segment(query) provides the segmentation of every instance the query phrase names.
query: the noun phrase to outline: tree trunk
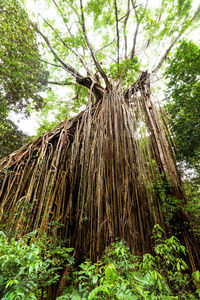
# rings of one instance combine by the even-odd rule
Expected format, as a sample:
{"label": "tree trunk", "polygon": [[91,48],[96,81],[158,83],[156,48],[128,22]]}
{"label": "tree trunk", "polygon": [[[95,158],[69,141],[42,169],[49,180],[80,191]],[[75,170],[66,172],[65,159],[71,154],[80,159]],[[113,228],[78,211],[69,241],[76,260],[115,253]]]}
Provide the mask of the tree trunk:
{"label": "tree trunk", "polygon": [[[144,80],[139,79],[136,84],[131,87],[129,95],[123,94],[118,85],[114,85],[110,91],[105,92],[102,98],[93,104],[89,95],[88,108],[71,120],[66,120],[57,128],[53,131],[44,135],[6,158],[0,162],[1,177],[0,196],[1,221],[18,237],[37,228],[39,236],[43,232],[69,240],[66,246],[74,247],[77,261],[86,256],[94,261],[100,258],[106,246],[117,237],[126,241],[133,254],[138,255],[153,251],[151,232],[154,224],[160,224],[164,229],[173,234],[177,228],[182,232],[182,239],[189,253],[190,266],[194,271],[199,263],[199,252],[198,242],[190,231],[188,217],[183,211],[185,200],[181,187],[181,182],[170,146],[166,137],[156,108],[151,99],[148,77]],[[180,200],[180,206],[176,213],[176,224],[166,222],[162,210],[163,201],[161,195],[155,193],[154,185],[156,179],[161,181],[164,174],[169,185],[169,194]]]}

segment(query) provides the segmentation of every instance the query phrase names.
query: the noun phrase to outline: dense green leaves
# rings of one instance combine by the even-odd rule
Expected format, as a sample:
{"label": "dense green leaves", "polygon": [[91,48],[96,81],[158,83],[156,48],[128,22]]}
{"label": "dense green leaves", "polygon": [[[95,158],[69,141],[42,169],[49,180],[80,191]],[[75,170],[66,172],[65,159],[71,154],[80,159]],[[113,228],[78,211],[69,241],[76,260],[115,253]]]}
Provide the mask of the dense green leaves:
{"label": "dense green leaves", "polygon": [[180,158],[185,159],[189,162],[199,161],[200,157],[200,120],[199,116],[200,100],[200,51],[199,47],[192,42],[183,41],[180,45],[170,62],[165,74],[169,81],[168,84],[168,93],[169,99],[167,107],[170,117],[170,122],[176,137]]}
{"label": "dense green leaves", "polygon": [[47,75],[41,62],[36,39],[36,36],[31,27],[28,16],[24,9],[20,6],[18,1],[14,0],[3,0],[0,4],[0,81],[1,79],[0,94],[1,100],[5,99],[10,108],[23,110],[27,113],[28,104],[33,103],[36,108],[40,107],[42,103],[42,99],[38,93],[42,88],[45,83]]}
{"label": "dense green leaves", "polygon": [[0,133],[1,137],[0,142],[0,158],[1,158],[10,154],[10,153],[23,146],[25,142],[28,142],[28,136],[25,135],[11,120],[7,119],[4,118],[0,123]]}
{"label": "dense green leaves", "polygon": [[31,233],[18,241],[11,239],[10,242],[2,231],[0,233],[0,295],[1,299],[5,300],[20,299],[35,300],[45,296],[45,288],[53,284],[59,280],[60,274],[60,270],[67,264],[73,264],[73,259],[69,253],[73,250],[71,249],[62,247],[61,245],[57,244],[55,240],[52,242],[44,236],[40,239],[35,239],[35,241],[29,244],[28,241],[35,235]]}
{"label": "dense green leaves", "polygon": [[26,135],[18,128],[18,126],[8,119],[9,109],[7,105],[6,99],[2,99],[2,101],[0,101],[0,148],[0,158],[1,158],[9,154],[22,146],[27,139]]}
{"label": "dense green leaves", "polygon": [[107,72],[110,77],[115,79],[116,80],[122,80],[124,84],[125,87],[127,87],[136,80],[139,74],[140,70],[140,65],[137,57],[134,57],[132,60],[128,59],[126,59],[118,64],[111,64],[108,71]]}
{"label": "dense green leaves", "polygon": [[[185,182],[185,189],[188,200],[185,210],[192,216],[192,222],[197,234],[199,234],[199,220],[200,216],[199,211],[199,195],[200,179],[199,175],[200,151],[200,69],[200,48],[191,41],[184,40],[180,44],[176,52],[170,61],[167,69],[165,75],[168,80],[167,86],[168,86],[167,102],[166,109],[169,116],[169,122],[173,131],[177,146],[177,157],[181,162],[180,166],[188,179]],[[187,166],[189,165],[196,168],[190,174]],[[176,202],[170,200],[170,207],[172,207],[173,203],[178,207]],[[167,202],[165,202],[165,207],[167,207]],[[168,213],[170,212],[170,209],[167,209]]]}
{"label": "dense green leaves", "polygon": [[[198,271],[191,276],[188,273],[188,267],[184,259],[186,252],[185,247],[181,245],[179,240],[174,236],[167,239],[163,238],[164,232],[159,225],[155,225],[152,237],[155,243],[155,255],[146,253],[142,258],[132,255],[123,241],[117,241],[111,244],[105,251],[105,253],[101,260],[93,264],[88,260],[81,264],[78,269],[74,269],[71,280],[68,276],[68,281],[72,285],[67,286],[63,295],[57,298],[58,300],[71,299],[100,299],[132,299],[181,299],[198,299],[199,291],[200,275]],[[35,232],[30,234],[17,241],[12,239],[9,241],[5,234],[1,230],[0,235],[0,293],[1,299],[38,299],[45,296],[46,288],[59,280],[60,272],[64,266],[73,264],[73,259],[70,254],[73,249],[63,247],[62,243],[49,238],[45,236],[31,240],[35,235]]]}
{"label": "dense green leaves", "polygon": [[[188,267],[183,258],[186,254],[185,247],[181,245],[179,240],[174,236],[164,240],[163,236],[164,232],[160,226],[156,225],[153,231],[153,238],[155,242],[155,255],[145,254],[142,258],[134,256],[130,253],[128,248],[123,241],[117,241],[107,248],[102,259],[95,264],[88,261],[80,265],[79,270],[74,271],[71,286],[67,287],[65,293],[57,299],[61,300],[70,299],[80,299],[84,300],[89,299],[96,299],[100,300],[108,299],[112,300],[117,299],[181,299],[198,299],[199,293],[198,288],[195,293],[190,290],[192,280],[191,276],[187,273]],[[193,276],[194,280],[194,284],[198,287],[200,275],[197,271]]]}
{"label": "dense green leaves", "polygon": [[21,6],[17,0],[2,0],[0,3],[0,83],[0,144],[1,150],[0,157],[7,155],[21,146],[24,141],[24,134],[18,130],[17,126],[8,119],[10,111],[19,111],[28,116],[30,107],[31,106],[36,109],[41,108],[44,102],[39,92],[43,89],[46,83],[48,73],[46,71],[41,61],[41,57],[39,53],[36,35],[31,26],[27,13]]}

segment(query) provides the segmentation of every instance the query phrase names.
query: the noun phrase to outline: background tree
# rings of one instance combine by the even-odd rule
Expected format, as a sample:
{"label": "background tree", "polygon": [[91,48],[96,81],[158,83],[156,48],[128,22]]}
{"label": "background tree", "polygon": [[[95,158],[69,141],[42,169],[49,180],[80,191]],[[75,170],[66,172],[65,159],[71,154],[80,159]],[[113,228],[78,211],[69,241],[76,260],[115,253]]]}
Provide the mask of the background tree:
{"label": "background tree", "polygon": [[27,13],[21,6],[18,1],[12,0],[6,1],[2,0],[0,6],[0,10],[1,14],[0,19],[0,69],[1,91],[1,99],[5,100],[10,109],[18,109],[28,114],[28,105],[32,104],[37,108],[41,107],[42,103],[42,98],[38,94],[42,89],[46,81],[47,74],[42,64],[35,33],[32,28]]}
{"label": "background tree", "polygon": [[168,79],[168,102],[167,107],[170,117],[170,123],[175,135],[178,148],[178,154],[181,159],[184,159],[188,162],[193,163],[193,165],[198,164],[200,157],[200,142],[199,138],[200,134],[200,120],[199,116],[200,98],[200,80],[199,76],[200,72],[200,48],[191,41],[182,41],[173,57],[170,61],[169,67],[167,69],[165,74]]}
{"label": "background tree", "polygon": [[[194,225],[198,229],[200,225],[199,221],[200,213],[199,202],[200,180],[200,144],[199,140],[200,134],[200,120],[199,116],[200,98],[200,82],[199,78],[200,70],[200,48],[191,41],[183,40],[170,61],[165,73],[167,80],[168,78],[167,103],[166,108],[176,144],[177,158],[179,161],[182,171],[185,175],[185,179],[186,191],[190,200],[187,206],[187,210],[193,215]],[[188,165],[190,168],[190,174],[189,174]]]}
{"label": "background tree", "polygon": [[2,158],[8,155],[12,152],[13,152],[17,149],[21,148],[24,144],[24,143],[28,142],[29,138],[26,134],[22,133],[24,132],[18,128],[15,123],[8,119],[7,118],[4,122],[4,128],[2,134],[1,132],[0,149],[0,158]]}
{"label": "background tree", "polygon": [[23,135],[12,122],[7,119],[10,111],[20,112],[27,116],[29,113],[30,106],[36,109],[41,108],[44,102],[39,92],[46,86],[48,72],[46,72],[39,53],[37,39],[36,35],[31,26],[28,15],[17,0],[3,0],[0,4],[0,87],[0,109],[1,119],[0,124],[1,146],[6,145],[0,155],[8,154],[19,147],[22,143]]}

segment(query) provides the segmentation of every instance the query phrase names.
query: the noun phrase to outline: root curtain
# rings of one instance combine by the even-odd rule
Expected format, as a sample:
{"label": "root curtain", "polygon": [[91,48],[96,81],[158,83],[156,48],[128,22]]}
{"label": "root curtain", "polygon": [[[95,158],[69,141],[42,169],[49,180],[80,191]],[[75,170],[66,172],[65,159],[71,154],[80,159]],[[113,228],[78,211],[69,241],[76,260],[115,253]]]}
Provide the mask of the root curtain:
{"label": "root curtain", "polygon": [[[116,83],[110,91],[105,91],[103,97],[93,104],[94,97],[90,94],[87,108],[71,120],[66,120],[57,128],[30,143],[4,159],[0,163],[0,201],[1,223],[5,224],[18,237],[36,229],[39,235],[44,232],[68,240],[68,246],[74,247],[78,257],[86,256],[94,260],[99,258],[107,245],[117,237],[126,241],[134,254],[141,255],[146,252],[152,252],[151,232],[154,225],[158,223],[166,230],[173,232],[175,228],[182,233],[183,241],[188,251],[190,264],[194,271],[199,263],[199,256],[198,243],[191,232],[189,225],[189,218],[183,211],[185,200],[184,194],[181,189],[181,181],[177,170],[171,145],[168,140],[166,126],[160,119],[158,111],[151,99],[148,77],[144,80],[140,79],[124,93]],[[163,201],[161,195],[155,191],[155,182],[163,180],[163,175],[168,184],[168,193],[180,201],[174,219],[167,223],[162,209]]]}

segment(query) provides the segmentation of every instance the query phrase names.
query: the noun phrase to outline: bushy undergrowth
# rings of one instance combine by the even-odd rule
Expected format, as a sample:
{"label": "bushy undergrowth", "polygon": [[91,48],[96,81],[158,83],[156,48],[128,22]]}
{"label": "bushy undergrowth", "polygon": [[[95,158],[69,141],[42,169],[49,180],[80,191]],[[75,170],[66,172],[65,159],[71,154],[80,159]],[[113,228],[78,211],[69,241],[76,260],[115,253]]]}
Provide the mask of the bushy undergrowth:
{"label": "bushy undergrowth", "polygon": [[123,241],[117,241],[107,248],[104,255],[101,260],[94,264],[87,260],[79,266],[79,270],[74,270],[70,286],[66,288],[65,293],[56,300],[73,299],[71,300],[116,299],[126,300],[133,299],[199,299],[200,295],[200,290],[196,289],[199,285],[200,273],[196,272],[193,276],[189,275],[188,267],[183,258],[186,254],[185,247],[181,245],[178,239],[174,235],[168,239],[164,239],[162,230],[157,224],[153,231],[153,237],[155,241],[155,255],[145,254],[142,258],[134,256],[130,253],[128,248]]}
{"label": "bushy undergrowth", "polygon": [[47,287],[57,282],[60,277],[60,271],[64,265],[73,263],[73,259],[70,254],[73,249],[65,248],[60,244],[53,242],[44,235],[41,239],[35,238],[31,243],[30,240],[34,236],[33,234],[27,235],[16,242],[14,239],[8,240],[6,236],[3,232],[0,232],[0,298],[3,300],[17,300],[21,299],[26,300],[45,298],[45,292]]}
{"label": "bushy undergrowth", "polygon": [[54,242],[45,236],[39,239],[35,238],[30,242],[35,234],[30,234],[17,241],[12,239],[8,240],[4,233],[0,231],[0,298],[4,300],[33,299],[45,299],[46,295],[45,292],[47,287],[57,282],[60,277],[60,272],[63,267],[71,264],[72,274],[68,279],[69,285],[66,287],[63,295],[57,298],[57,300],[91,300],[96,299],[100,300],[125,299],[123,300],[136,299],[199,299],[200,295],[200,272],[198,271],[190,276],[188,267],[185,261],[186,249],[182,246],[177,238],[173,236],[168,239],[163,239],[163,230],[157,224],[154,228],[152,237],[155,243],[155,255],[146,254],[142,257],[133,256],[130,252],[124,241],[117,241],[113,243],[106,249],[102,259],[95,263],[91,263],[88,259],[76,269],[72,269],[73,259],[70,253],[72,249],[66,248],[62,245]]}

